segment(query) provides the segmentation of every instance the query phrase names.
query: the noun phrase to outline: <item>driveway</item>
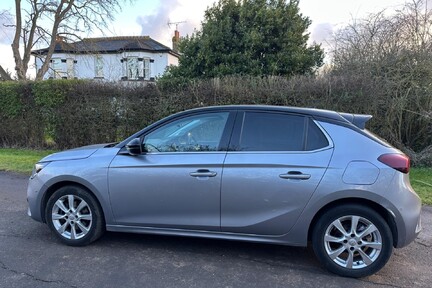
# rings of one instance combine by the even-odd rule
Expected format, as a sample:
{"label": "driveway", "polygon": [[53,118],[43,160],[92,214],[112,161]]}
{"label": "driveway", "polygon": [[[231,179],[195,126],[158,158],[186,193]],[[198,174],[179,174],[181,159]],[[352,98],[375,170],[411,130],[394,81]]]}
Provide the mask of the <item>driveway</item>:
{"label": "driveway", "polygon": [[347,279],[330,274],[321,267],[310,249],[229,241],[174,237],[128,234],[107,233],[98,241],[87,247],[70,247],[60,244],[45,225],[34,221],[26,215],[26,193],[27,177],[19,174],[0,172],[0,287],[79,287],[242,287],[414,287],[432,287],[432,207],[424,207],[422,212],[423,232],[417,240],[409,246],[395,251],[388,264],[378,274],[362,279]]}

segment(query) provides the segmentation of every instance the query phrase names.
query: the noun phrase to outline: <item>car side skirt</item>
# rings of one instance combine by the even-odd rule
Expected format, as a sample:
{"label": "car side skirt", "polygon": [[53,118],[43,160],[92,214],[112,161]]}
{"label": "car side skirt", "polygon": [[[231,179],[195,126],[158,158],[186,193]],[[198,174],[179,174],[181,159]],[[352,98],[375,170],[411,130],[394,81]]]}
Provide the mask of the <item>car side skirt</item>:
{"label": "car side skirt", "polygon": [[289,246],[306,247],[305,243],[298,243],[287,241],[287,235],[275,236],[260,235],[246,234],[242,234],[223,232],[219,232],[200,230],[193,230],[165,228],[147,227],[130,226],[120,225],[106,225],[106,230],[113,232],[121,232],[143,234],[163,235],[170,236],[176,236],[195,237],[215,239],[233,240],[259,243],[276,244]]}

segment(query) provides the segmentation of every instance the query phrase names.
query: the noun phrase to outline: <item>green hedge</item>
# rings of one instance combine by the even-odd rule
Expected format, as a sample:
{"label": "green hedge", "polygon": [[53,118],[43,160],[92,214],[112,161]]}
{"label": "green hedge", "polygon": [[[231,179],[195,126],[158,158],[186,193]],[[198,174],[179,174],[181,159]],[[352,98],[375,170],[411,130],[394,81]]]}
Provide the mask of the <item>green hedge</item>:
{"label": "green hedge", "polygon": [[155,112],[155,101],[160,98],[158,92],[153,86],[143,87],[126,87],[107,83],[78,80],[49,80],[37,82],[0,82],[0,146],[7,147],[45,148],[63,149],[101,142],[112,142],[123,138],[142,128],[158,117]]}
{"label": "green hedge", "polygon": [[36,106],[34,97],[31,97],[31,87],[29,83],[9,82],[0,82],[0,144],[3,146],[39,147],[44,145],[44,127],[37,124],[41,122],[41,115]]}
{"label": "green hedge", "polygon": [[13,147],[64,149],[95,143],[111,142],[120,140],[151,123],[172,113],[194,107],[227,104],[263,104],[297,106],[321,108],[353,113],[366,113],[375,116],[368,125],[370,129],[410,155],[415,162],[432,166],[431,148],[432,142],[432,123],[426,112],[431,110],[432,103],[429,91],[421,87],[410,87],[409,94],[399,92],[392,88],[393,83],[384,80],[368,79],[363,76],[325,76],[321,77],[303,76],[290,78],[276,77],[228,77],[220,79],[202,80],[188,80],[182,83],[165,81],[158,85],[131,85],[79,80],[51,80],[35,82],[0,82],[0,147]]}

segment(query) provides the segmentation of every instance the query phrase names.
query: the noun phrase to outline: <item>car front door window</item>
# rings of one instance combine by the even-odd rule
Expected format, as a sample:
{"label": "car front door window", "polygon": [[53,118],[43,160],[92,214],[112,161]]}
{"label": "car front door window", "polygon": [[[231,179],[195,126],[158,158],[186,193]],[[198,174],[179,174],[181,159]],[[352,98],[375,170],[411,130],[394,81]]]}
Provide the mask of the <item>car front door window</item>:
{"label": "car front door window", "polygon": [[196,115],[183,118],[169,123],[151,132],[145,136],[143,141],[144,147],[147,152],[199,152],[218,151],[223,132],[228,118],[229,112],[221,112],[219,113],[212,113]]}

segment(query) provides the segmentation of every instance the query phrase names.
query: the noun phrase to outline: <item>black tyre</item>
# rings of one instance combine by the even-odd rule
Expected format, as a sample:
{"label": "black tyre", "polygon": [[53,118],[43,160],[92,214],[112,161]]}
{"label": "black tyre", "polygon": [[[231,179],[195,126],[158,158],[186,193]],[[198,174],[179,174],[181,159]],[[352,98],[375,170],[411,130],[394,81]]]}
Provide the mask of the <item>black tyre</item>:
{"label": "black tyre", "polygon": [[65,244],[73,246],[85,246],[101,237],[105,229],[105,224],[103,214],[99,204],[92,194],[80,187],[76,186],[66,186],[57,190],[49,199],[47,203],[45,212],[47,223],[50,228],[59,239]]}
{"label": "black tyre", "polygon": [[371,208],[360,205],[350,204],[332,208],[324,213],[315,224],[312,236],[312,241],[313,249],[317,257],[324,266],[330,271],[341,276],[358,278],[368,276],[377,272],[386,264],[391,255],[393,247],[393,239],[391,231],[386,221],[376,212]]}

